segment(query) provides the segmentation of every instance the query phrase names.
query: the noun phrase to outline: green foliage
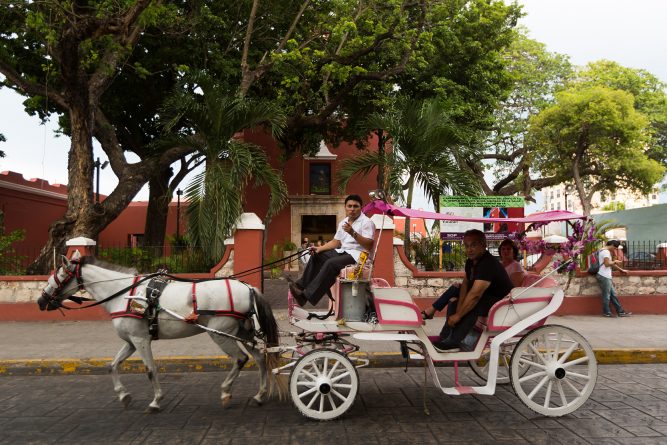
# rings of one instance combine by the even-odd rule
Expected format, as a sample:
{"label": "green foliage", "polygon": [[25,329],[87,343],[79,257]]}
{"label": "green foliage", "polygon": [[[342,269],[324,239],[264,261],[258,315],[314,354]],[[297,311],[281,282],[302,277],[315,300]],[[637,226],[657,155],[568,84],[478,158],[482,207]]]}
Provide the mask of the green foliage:
{"label": "green foliage", "polygon": [[461,242],[450,242],[449,244],[450,248],[448,252],[443,251],[442,256],[442,262],[444,270],[463,270],[465,263],[467,257],[466,256]]}
{"label": "green foliage", "polygon": [[[270,264],[278,261],[283,258],[284,244],[280,243],[277,243],[272,246],[270,257],[266,260],[266,264]],[[274,279],[278,278],[281,276],[283,269],[283,263],[278,263],[271,266],[270,273],[271,278]]]}
{"label": "green foliage", "polygon": [[414,253],[414,262],[423,266],[425,271],[431,271],[438,270],[439,264],[440,240],[436,237],[425,237],[418,240],[411,241],[410,245]]}
{"label": "green foliage", "polygon": [[536,151],[534,167],[546,175],[553,175],[563,181],[574,178],[584,189],[587,196],[581,196],[585,211],[590,207],[590,197],[596,191],[614,192],[621,187],[647,194],[665,174],[665,167],[648,157],[645,153],[648,119],[634,108],[633,96],[627,92],[600,87],[567,89],[556,96],[556,103],[531,119],[529,138]]}
{"label": "green foliage", "polygon": [[290,240],[286,239],[283,243],[283,251],[294,251],[297,249],[297,245],[293,242]]}
{"label": "green foliage", "polygon": [[[366,152],[342,162],[339,168],[337,181],[341,191],[345,190],[348,182],[355,175],[367,176],[375,167],[385,171],[385,183],[382,188],[386,195],[411,207],[413,191],[416,185],[420,186],[429,200],[437,206],[439,196],[447,194],[472,195],[479,191],[478,181],[469,170],[460,168],[460,162],[472,154],[460,144],[466,140],[466,130],[452,121],[444,104],[437,100],[415,101],[401,98],[389,112],[372,114],[362,125],[368,129],[381,129],[387,133],[393,149],[388,153]],[[407,199],[403,195],[403,191],[407,191]]]}
{"label": "green foliage", "polygon": [[635,109],[643,114],[648,118],[650,125],[648,129],[649,137],[646,143],[646,152],[649,157],[663,163],[667,163],[667,96],[666,92],[667,84],[645,70],[624,67],[615,62],[606,60],[588,63],[585,70],[580,71],[570,84],[570,88],[588,88],[594,86],[603,86],[611,89],[622,90],[633,95]]}
{"label": "green foliage", "polygon": [[621,211],[626,209],[626,206],[624,202],[618,202],[614,201],[606,204],[602,206],[601,210],[608,211]]}
{"label": "green foliage", "polygon": [[239,217],[243,212],[244,196],[243,191],[249,183],[256,187],[267,186],[269,193],[268,217],[273,216],[286,204],[287,188],[279,172],[271,166],[267,154],[261,147],[238,140],[234,137],[238,132],[267,124],[275,135],[279,135],[284,124],[285,117],[277,107],[270,103],[236,98],[227,95],[224,87],[202,73],[194,73],[186,78],[192,89],[200,88],[203,94],[179,94],[167,103],[165,114],[168,118],[166,125],[167,129],[184,120],[192,130],[193,134],[165,141],[169,145],[190,147],[206,159],[206,164],[203,172],[195,176],[185,190],[185,195],[188,201],[188,236],[194,244],[202,246],[210,260],[215,261],[220,259],[225,248],[224,241],[231,235]]}
{"label": "green foliage", "polygon": [[0,275],[14,275],[23,274],[25,269],[24,263],[27,258],[28,257],[18,254],[13,245],[15,243],[21,241],[25,238],[25,231],[20,229],[15,230],[7,234],[4,233],[4,227],[1,220],[3,215],[0,212]]}
{"label": "green foliage", "polygon": [[216,264],[208,258],[202,249],[189,247],[174,251],[168,256],[157,256],[152,253],[153,249],[136,247],[134,248],[108,248],[100,249],[98,255],[100,258],[111,263],[128,267],[135,268],[141,273],[149,273],[157,271],[159,269],[167,269],[169,273],[201,273],[208,272]]}

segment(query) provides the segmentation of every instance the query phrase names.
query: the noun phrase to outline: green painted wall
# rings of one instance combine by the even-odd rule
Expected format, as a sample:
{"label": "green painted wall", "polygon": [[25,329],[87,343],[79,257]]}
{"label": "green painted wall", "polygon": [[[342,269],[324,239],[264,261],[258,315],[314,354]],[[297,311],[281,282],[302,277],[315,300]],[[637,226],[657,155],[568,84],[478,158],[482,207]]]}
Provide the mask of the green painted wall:
{"label": "green painted wall", "polygon": [[653,206],[608,213],[593,215],[593,219],[597,222],[604,220],[611,220],[623,225],[627,228],[627,234],[628,242],[647,241],[667,241],[667,204],[661,204]]}

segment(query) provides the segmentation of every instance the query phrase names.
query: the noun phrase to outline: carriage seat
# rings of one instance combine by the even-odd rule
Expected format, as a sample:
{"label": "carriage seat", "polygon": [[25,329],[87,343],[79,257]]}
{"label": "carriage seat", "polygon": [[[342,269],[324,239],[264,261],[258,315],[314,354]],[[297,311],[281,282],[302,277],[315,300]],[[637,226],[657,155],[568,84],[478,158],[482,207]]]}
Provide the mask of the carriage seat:
{"label": "carriage seat", "polygon": [[374,287],[373,292],[373,299],[378,319],[381,324],[394,324],[416,326],[421,326],[422,322],[421,312],[406,289],[394,287]]}
{"label": "carriage seat", "polygon": [[[553,293],[551,290],[546,293],[542,291],[533,292],[533,289],[550,289],[559,285],[554,279],[549,277],[543,278],[537,274],[526,273],[522,282],[522,286],[512,289],[511,296],[517,296],[513,304],[526,303],[518,301],[519,300],[530,298],[541,298],[548,294],[549,297],[544,304],[532,305],[533,307],[542,306],[529,313],[524,314],[521,318],[524,318],[544,307],[548,304]],[[500,316],[505,314],[510,306],[509,295],[503,299],[497,302],[491,309],[488,317],[478,317],[475,327],[476,330],[481,331],[485,329],[489,324],[489,319],[493,314],[495,322],[492,321],[491,326],[492,330],[501,329],[506,329],[510,324],[507,320],[499,326],[498,324],[501,320]],[[544,324],[547,318],[529,327],[532,329],[540,326]],[[538,282],[541,278],[542,280],[534,288],[523,293],[521,292]],[[504,306],[508,307],[500,312],[496,312],[496,309]],[[528,310],[528,306],[522,306],[524,312]],[[516,319],[514,323],[520,320]]]}

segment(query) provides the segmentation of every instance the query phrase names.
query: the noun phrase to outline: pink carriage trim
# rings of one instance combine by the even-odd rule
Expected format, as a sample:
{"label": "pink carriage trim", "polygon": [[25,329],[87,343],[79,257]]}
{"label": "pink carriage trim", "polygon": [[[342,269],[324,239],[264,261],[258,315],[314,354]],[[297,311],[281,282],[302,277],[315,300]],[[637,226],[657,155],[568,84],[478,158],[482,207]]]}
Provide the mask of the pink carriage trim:
{"label": "pink carriage trim", "polygon": [[[408,325],[421,326],[423,322],[420,311],[414,302],[400,301],[381,298],[375,296],[374,301],[375,307],[379,322],[382,324],[391,324]],[[383,317],[381,308],[383,304],[404,307],[411,309],[415,312],[417,319],[416,321],[410,321],[402,319],[388,319]]]}
{"label": "pink carriage trim", "polygon": [[[143,316],[145,315],[136,313],[131,310],[131,305],[132,299],[128,298],[125,311],[120,311],[109,313],[112,319],[124,317],[128,317],[141,319],[145,317]],[[134,296],[136,293],[136,286],[137,282],[142,278],[139,275],[134,277],[132,285],[133,285],[129,293],[129,296]]]}

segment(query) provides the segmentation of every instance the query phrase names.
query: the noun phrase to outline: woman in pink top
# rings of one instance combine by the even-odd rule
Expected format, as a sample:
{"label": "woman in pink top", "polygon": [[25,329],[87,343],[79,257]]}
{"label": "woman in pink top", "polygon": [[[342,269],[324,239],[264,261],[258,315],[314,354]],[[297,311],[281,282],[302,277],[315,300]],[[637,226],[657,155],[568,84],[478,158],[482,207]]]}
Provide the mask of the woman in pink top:
{"label": "woman in pink top", "polygon": [[521,286],[525,275],[525,272],[520,263],[518,262],[519,252],[518,248],[514,242],[510,239],[506,239],[500,244],[499,249],[500,261],[504,267],[514,286],[517,287]]}

